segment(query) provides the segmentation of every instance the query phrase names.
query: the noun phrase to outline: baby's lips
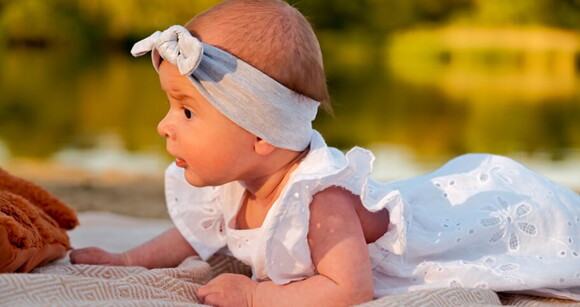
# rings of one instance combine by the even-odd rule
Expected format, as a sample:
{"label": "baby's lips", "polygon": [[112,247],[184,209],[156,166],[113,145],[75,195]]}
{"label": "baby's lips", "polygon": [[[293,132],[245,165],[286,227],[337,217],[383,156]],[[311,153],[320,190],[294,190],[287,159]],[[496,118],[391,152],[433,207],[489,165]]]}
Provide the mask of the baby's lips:
{"label": "baby's lips", "polygon": [[187,163],[182,159],[176,158],[175,162],[176,166],[183,168],[187,166]]}

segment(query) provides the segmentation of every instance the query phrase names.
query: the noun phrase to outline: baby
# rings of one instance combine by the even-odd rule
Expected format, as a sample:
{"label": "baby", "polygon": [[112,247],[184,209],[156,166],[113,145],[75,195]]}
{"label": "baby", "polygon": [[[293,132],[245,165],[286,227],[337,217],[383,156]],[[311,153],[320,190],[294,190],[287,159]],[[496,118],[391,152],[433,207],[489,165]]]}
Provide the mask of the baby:
{"label": "baby", "polygon": [[228,0],[198,15],[183,27],[175,26],[154,34],[135,45],[132,51],[135,56],[152,51],[153,62],[169,102],[169,110],[157,129],[167,141],[167,150],[176,160],[166,171],[166,195],[169,212],[176,226],[146,243],[119,255],[95,247],[71,251],[71,263],[144,266],[150,268],[177,266],[186,257],[198,254],[203,260],[218,252],[227,252],[252,267],[253,278],[232,274],[221,274],[198,290],[204,304],[224,306],[351,305],[368,301],[375,297],[418,290],[454,286],[487,288],[497,291],[526,291],[580,300],[580,196],[552,182],[505,157],[475,154],[458,157],[431,174],[403,181],[385,184],[370,179],[373,157],[369,151],[357,147],[345,154],[326,145],[322,137],[311,125],[319,106],[330,110],[319,44],[308,22],[295,8],[280,0]]}

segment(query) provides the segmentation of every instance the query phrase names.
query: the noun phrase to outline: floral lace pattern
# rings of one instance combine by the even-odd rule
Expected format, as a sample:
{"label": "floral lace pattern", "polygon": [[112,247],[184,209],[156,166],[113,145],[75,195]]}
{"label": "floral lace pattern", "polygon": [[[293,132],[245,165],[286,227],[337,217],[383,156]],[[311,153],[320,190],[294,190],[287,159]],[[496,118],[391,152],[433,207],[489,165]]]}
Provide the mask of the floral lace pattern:
{"label": "floral lace pattern", "polygon": [[472,288],[481,287],[501,291],[518,291],[533,290],[547,295],[556,294],[580,301],[580,218],[580,196],[573,192],[533,172],[509,158],[491,155],[472,154],[456,158],[433,173],[386,185],[400,191],[405,204],[405,210],[412,212],[411,222],[405,235],[408,244],[405,252],[400,255],[386,254],[384,258],[375,257],[385,264],[373,263],[375,274],[379,276],[380,295],[390,295],[407,291],[459,286]]}
{"label": "floral lace pattern", "polygon": [[525,219],[533,210],[532,206],[526,202],[520,202],[514,205],[510,205],[506,200],[501,197],[497,197],[497,203],[493,205],[487,205],[481,208],[482,211],[488,212],[489,216],[480,219],[479,223],[485,227],[493,227],[499,229],[488,240],[489,243],[495,243],[507,236],[508,242],[509,251],[518,251],[520,248],[520,240],[519,235],[523,234],[524,235],[533,236],[537,235],[537,226],[529,222]]}

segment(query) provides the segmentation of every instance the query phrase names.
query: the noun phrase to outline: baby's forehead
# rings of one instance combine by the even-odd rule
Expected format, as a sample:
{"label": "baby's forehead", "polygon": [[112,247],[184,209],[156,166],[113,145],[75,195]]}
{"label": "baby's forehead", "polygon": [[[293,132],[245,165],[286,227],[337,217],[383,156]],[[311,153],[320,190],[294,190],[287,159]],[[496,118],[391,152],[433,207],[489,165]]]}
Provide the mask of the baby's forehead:
{"label": "baby's forehead", "polygon": [[174,65],[168,61],[162,59],[158,67],[159,67],[158,71],[160,79],[162,89],[168,94],[176,96],[193,95],[191,94],[198,91],[192,84],[188,77],[181,74],[177,66]]}

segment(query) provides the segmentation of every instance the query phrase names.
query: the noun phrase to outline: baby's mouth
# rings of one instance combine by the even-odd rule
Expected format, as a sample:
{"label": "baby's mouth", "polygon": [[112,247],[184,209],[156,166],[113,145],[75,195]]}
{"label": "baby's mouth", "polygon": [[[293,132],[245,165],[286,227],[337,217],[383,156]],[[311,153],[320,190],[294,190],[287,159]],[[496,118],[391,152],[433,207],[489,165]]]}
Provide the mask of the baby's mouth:
{"label": "baby's mouth", "polygon": [[183,168],[185,168],[187,165],[186,161],[182,159],[178,158],[176,158],[175,162],[176,166]]}

